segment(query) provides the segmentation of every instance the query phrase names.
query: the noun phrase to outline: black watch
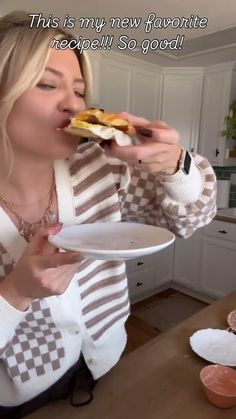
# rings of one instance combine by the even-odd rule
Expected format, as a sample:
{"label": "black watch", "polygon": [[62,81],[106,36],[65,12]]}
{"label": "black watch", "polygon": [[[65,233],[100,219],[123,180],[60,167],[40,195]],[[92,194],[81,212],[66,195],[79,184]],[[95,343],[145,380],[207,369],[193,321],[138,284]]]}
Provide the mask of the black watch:
{"label": "black watch", "polygon": [[188,175],[190,171],[191,163],[192,160],[191,157],[190,153],[186,150],[183,149],[180,164],[180,168],[186,176],[187,175]]}

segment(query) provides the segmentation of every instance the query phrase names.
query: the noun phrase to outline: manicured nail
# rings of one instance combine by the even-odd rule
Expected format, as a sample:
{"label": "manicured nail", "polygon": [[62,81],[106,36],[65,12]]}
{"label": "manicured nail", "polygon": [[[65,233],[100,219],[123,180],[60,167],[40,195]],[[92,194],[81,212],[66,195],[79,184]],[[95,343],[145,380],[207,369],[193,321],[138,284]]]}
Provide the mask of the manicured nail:
{"label": "manicured nail", "polygon": [[139,133],[144,136],[146,137],[150,137],[148,138],[152,137],[152,130],[147,128],[143,128],[139,130]]}
{"label": "manicured nail", "polygon": [[111,140],[102,140],[101,142],[100,140],[100,145],[103,149],[106,148],[110,148],[111,146]]}
{"label": "manicured nail", "polygon": [[59,223],[52,224],[47,226],[47,228],[57,228],[63,226],[63,223],[61,222],[57,222]]}
{"label": "manicured nail", "polygon": [[52,233],[60,232],[58,231],[62,228],[63,224],[64,223],[57,223],[53,225],[50,225],[46,226],[46,228],[49,232],[49,234],[54,234]]}

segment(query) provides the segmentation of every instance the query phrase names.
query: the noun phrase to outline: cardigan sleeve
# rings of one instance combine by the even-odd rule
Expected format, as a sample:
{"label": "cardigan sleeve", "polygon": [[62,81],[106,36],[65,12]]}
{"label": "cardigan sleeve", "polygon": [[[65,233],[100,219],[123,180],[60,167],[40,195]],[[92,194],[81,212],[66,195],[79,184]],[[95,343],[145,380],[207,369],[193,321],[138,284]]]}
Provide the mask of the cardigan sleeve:
{"label": "cardigan sleeve", "polygon": [[[0,356],[7,349],[8,343],[10,343],[13,336],[15,332],[15,330],[18,325],[23,319],[29,310],[23,312],[18,310],[7,302],[0,294]],[[13,260],[6,250],[0,242],[0,282],[4,280],[5,276],[9,274],[13,270],[14,266]]]}
{"label": "cardigan sleeve", "polygon": [[133,221],[167,228],[180,237],[185,238],[189,237],[198,228],[202,227],[210,222],[214,217],[216,213],[216,179],[214,171],[208,160],[197,154],[192,155],[192,163],[190,172],[187,176],[180,172],[167,176],[145,172],[136,167],[130,167],[128,172],[127,164],[121,164],[124,169],[118,169],[114,160],[112,168],[120,179],[124,175],[123,186],[121,188],[121,180],[117,179],[119,185],[122,219],[126,221]]}

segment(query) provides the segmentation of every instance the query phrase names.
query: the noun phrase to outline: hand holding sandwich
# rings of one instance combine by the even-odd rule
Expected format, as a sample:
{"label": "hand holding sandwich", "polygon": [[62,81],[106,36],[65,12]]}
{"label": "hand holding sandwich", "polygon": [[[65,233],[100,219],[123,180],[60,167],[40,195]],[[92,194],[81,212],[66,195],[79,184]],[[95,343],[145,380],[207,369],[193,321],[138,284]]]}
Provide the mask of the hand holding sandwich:
{"label": "hand holding sandwich", "polygon": [[[121,160],[125,161],[130,165],[136,166],[137,165],[144,170],[154,173],[164,172],[170,174],[177,172],[182,149],[179,143],[179,135],[177,131],[171,128],[164,121],[155,121],[151,122],[141,117],[138,117],[125,112],[119,114],[103,112],[102,110],[92,108],[84,111],[73,117],[69,125],[63,129],[68,133],[77,136],[94,138],[95,141],[102,142],[105,150]],[[139,143],[132,141],[132,137],[136,137],[139,141]]]}
{"label": "hand holding sandwich", "polygon": [[133,166],[137,166],[148,172],[155,173],[164,172],[170,174],[175,173],[178,169],[182,149],[179,143],[179,135],[177,131],[169,126],[163,121],[155,121],[151,122],[143,118],[135,116],[125,112],[119,114],[119,116],[125,119],[136,128],[136,137],[140,140],[140,144],[136,145],[131,145],[120,147],[115,142],[111,142],[109,153]]}

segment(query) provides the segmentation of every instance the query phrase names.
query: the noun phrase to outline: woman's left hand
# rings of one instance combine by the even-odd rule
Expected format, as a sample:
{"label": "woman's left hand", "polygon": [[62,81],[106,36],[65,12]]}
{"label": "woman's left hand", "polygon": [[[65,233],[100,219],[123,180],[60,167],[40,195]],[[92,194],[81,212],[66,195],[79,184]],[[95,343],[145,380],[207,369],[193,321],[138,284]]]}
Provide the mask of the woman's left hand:
{"label": "woman's left hand", "polygon": [[170,127],[163,121],[157,121],[151,122],[143,118],[135,116],[125,112],[123,112],[118,115],[130,122],[136,129],[136,135],[141,144],[128,146],[119,146],[114,142],[111,143],[109,154],[122,160],[133,166],[138,166],[139,168],[152,173],[164,172],[170,174],[177,172],[182,149],[179,143],[179,133],[174,129]]}

